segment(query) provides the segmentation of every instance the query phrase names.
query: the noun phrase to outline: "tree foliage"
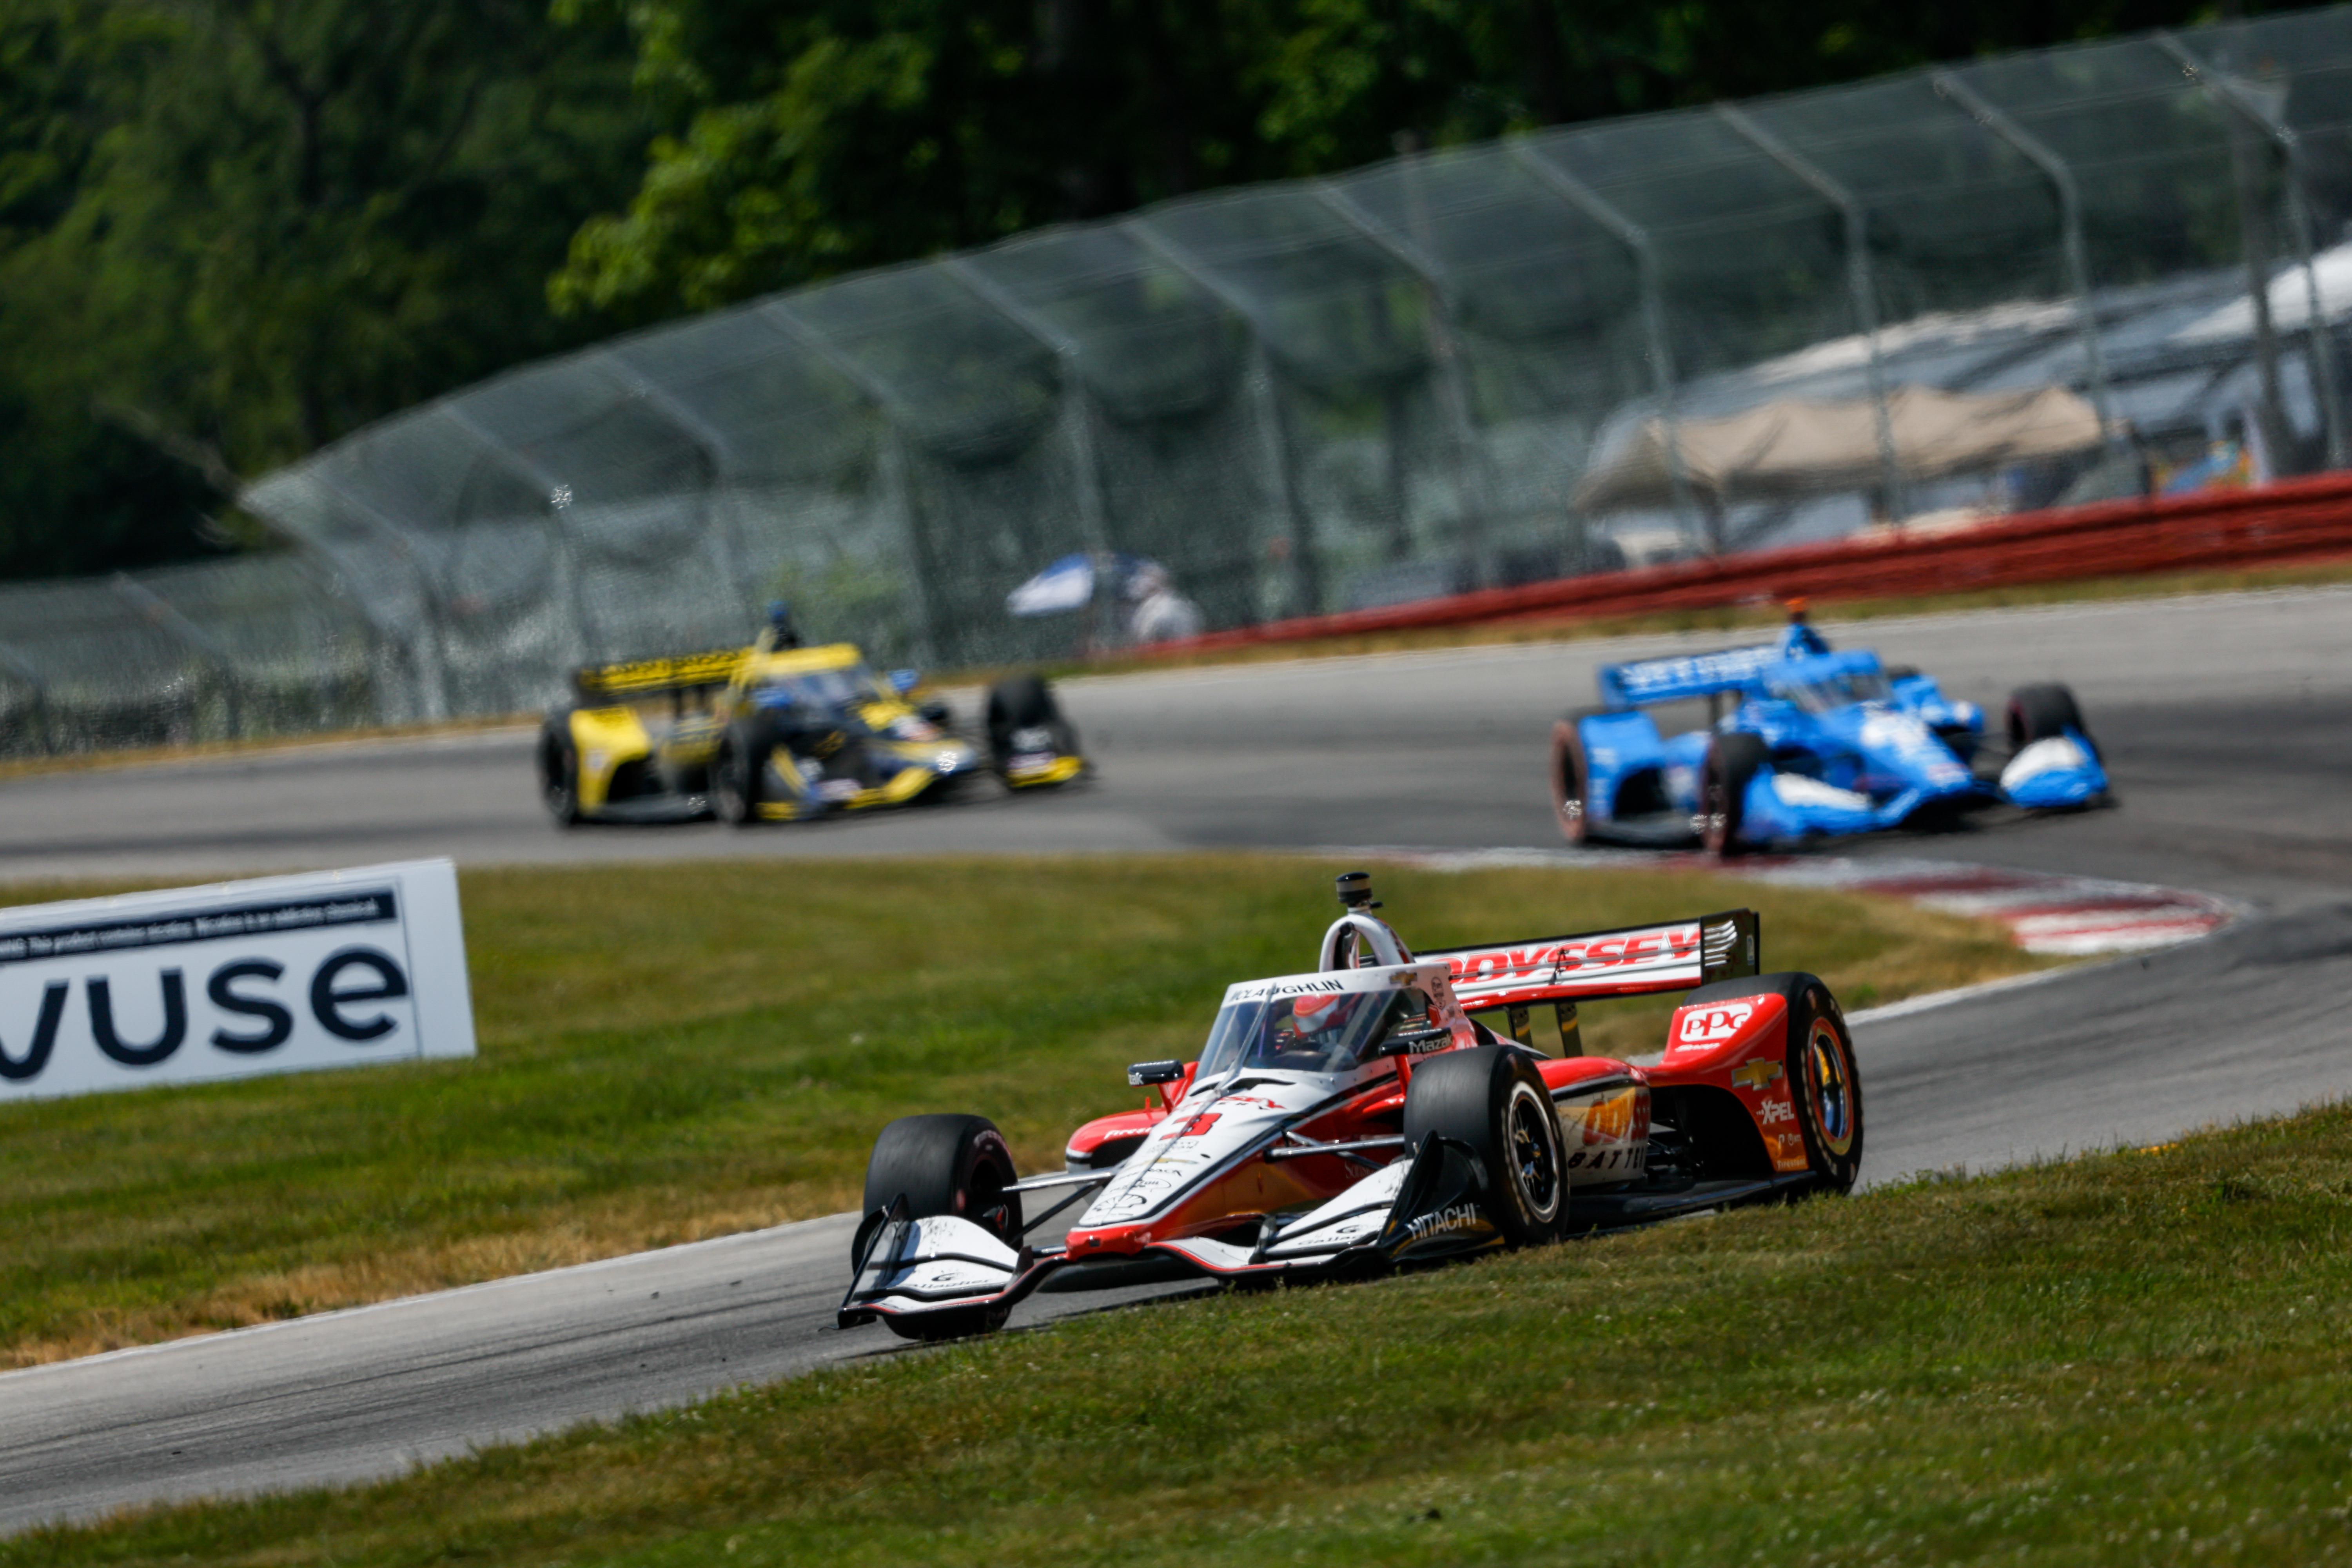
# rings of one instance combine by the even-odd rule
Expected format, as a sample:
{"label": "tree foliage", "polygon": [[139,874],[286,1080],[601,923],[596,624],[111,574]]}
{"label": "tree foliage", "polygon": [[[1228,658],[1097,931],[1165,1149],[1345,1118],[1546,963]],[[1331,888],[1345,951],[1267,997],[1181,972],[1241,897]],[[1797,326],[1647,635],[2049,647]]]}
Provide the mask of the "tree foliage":
{"label": "tree foliage", "polygon": [[638,86],[667,126],[628,208],[588,222],[551,288],[558,308],[656,315],[709,305],[826,275],[988,240],[1048,221],[1088,217],[1222,184],[1331,172],[1386,156],[1399,146],[1445,144],[1549,124],[1821,84],[1927,62],[2190,19],[2183,0],[1988,0],[1971,6],[1888,7],[1855,0],[558,0],[567,17],[621,16],[635,39]]}
{"label": "tree foliage", "polygon": [[[554,26],[527,0],[0,0],[6,118],[0,125],[0,570],[90,569],[189,553],[202,516],[235,482],[370,420],[579,337],[547,310],[543,284],[582,217],[626,191],[638,170],[646,126],[628,89],[628,58],[617,30]],[[75,514],[116,519],[93,538]]]}
{"label": "tree foliage", "polygon": [[1227,184],[1340,170],[1414,145],[1843,79],[1906,65],[2191,19],[2194,0],[1980,0],[1976,5],[1891,7],[1853,0],[0,0],[0,575],[98,570],[190,555],[236,483],[369,421],[527,359],[634,322]]}

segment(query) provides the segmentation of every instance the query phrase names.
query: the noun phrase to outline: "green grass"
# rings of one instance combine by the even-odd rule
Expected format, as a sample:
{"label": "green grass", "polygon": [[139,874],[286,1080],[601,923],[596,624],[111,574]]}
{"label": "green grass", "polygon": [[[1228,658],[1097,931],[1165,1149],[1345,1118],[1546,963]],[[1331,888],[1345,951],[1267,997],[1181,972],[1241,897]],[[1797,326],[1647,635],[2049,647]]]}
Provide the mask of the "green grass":
{"label": "green grass", "polygon": [[0,1565],[167,1563],[794,1564],[1196,1563],[2294,1563],[2352,1561],[2352,1110],[2341,1107],[2166,1147],[1691,1222],[1379,1282],[1163,1304],[823,1373],[667,1414],[483,1452],[373,1487],[170,1510],[0,1544]]}
{"label": "green grass", "polygon": [[[1000,1121],[1025,1168],[1056,1168],[1068,1131],[1086,1117],[1139,1103],[1122,1075],[1129,1061],[1192,1054],[1226,982],[1311,967],[1336,867],[1297,858],[1201,858],[677,865],[467,872],[462,883],[480,1037],[479,1058],[0,1106],[0,1363],[31,1362],[476,1280],[854,1207],[873,1133],[892,1116],[922,1110],[978,1109]],[[1818,971],[1854,1006],[2032,967],[1992,926],[1850,896],[1735,885],[1690,872],[1509,870],[1458,875],[1394,868],[1380,876],[1391,917],[1424,947],[1601,927],[1752,902],[1763,910],[1766,963]],[[1594,1009],[1587,1036],[1599,1050],[1656,1049],[1664,1002]],[[20,900],[78,889],[15,889]]]}

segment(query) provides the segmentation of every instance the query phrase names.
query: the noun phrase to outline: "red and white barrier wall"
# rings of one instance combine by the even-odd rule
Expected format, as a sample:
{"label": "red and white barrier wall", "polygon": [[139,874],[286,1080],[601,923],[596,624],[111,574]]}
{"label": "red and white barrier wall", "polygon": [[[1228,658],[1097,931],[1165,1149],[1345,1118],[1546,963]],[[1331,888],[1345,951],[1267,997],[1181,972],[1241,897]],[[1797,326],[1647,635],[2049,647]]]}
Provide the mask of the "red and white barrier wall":
{"label": "red and white barrier wall", "polygon": [[1854,539],[1482,591],[1360,611],[1301,617],[1150,645],[1144,656],[1164,657],[1404,630],[1523,619],[1560,619],[1725,606],[1801,595],[1823,601],[1973,591],[2070,580],[2292,564],[2352,555],[2352,473],[2335,473],[2247,490],[2225,490],[2021,514],[1962,531],[1919,537],[1892,530]]}

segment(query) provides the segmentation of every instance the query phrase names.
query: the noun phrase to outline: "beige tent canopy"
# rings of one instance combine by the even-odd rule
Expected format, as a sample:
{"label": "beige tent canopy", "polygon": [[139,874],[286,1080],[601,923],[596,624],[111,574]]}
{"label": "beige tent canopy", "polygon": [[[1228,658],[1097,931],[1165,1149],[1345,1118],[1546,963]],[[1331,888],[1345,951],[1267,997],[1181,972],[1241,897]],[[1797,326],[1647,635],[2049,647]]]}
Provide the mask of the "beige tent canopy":
{"label": "beige tent canopy", "polygon": [[[1871,488],[1885,477],[1874,404],[1864,398],[1832,402],[1774,401],[1731,416],[1676,423],[1675,437],[1684,473],[1693,491],[1704,499],[1774,497]],[[2076,453],[2099,445],[2103,433],[2095,409],[2083,398],[2058,386],[2010,394],[1957,394],[1905,384],[1887,396],[1889,422],[1903,479],[1919,480],[2025,459]],[[1574,504],[1587,511],[1673,504],[1664,420],[1652,416],[1597,457],[1580,485]]]}

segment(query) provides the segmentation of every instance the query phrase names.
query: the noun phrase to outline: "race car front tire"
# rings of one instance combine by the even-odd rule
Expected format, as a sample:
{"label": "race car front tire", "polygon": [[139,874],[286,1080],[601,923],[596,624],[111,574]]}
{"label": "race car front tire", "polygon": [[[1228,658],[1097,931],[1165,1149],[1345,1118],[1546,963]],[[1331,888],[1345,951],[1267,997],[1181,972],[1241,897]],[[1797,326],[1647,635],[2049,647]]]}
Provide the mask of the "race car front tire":
{"label": "race car front tire", "polygon": [[1423,1058],[1412,1070],[1402,1129],[1408,1151],[1417,1154],[1426,1138],[1435,1135],[1468,1148],[1486,1176],[1486,1208],[1507,1244],[1517,1247],[1557,1240],[1567,1218],[1568,1185],[1557,1113],[1532,1058],[1517,1047],[1495,1046],[1447,1051]]}
{"label": "race car front tire", "polygon": [[2101,760],[2101,752],[2083,720],[2078,705],[2069,687],[2059,683],[2040,683],[2017,689],[2010,698],[2007,709],[2007,732],[2012,756],[2036,742],[2062,735],[2070,729],[2079,734],[2087,744],[2095,760]]}
{"label": "race car front tire", "polygon": [[992,767],[1003,777],[1008,759],[1018,751],[1013,742],[1017,731],[1043,729],[1050,734],[1055,751],[1065,757],[1081,754],[1076,732],[1061,711],[1048,682],[1043,677],[1031,673],[1008,677],[992,687],[986,702],[985,720]]}
{"label": "race car front tire", "polygon": [[1591,771],[1581,732],[1582,721],[1598,713],[1601,710],[1580,710],[1556,721],[1553,731],[1550,773],[1551,795],[1557,821],[1567,843],[1580,846],[1587,840],[1590,828],[1590,802]]}
{"label": "race car front tire", "polygon": [[577,826],[583,819],[579,798],[578,753],[569,732],[568,718],[550,721],[543,730],[540,747],[539,768],[542,802],[556,823],[562,827]]}
{"label": "race car front tire", "polygon": [[864,1192],[864,1211],[870,1216],[904,1196],[909,1217],[953,1216],[981,1226],[1010,1247],[1019,1247],[1024,1228],[1020,1195],[1009,1190],[1017,1178],[1006,1142],[992,1121],[976,1114],[936,1113],[900,1118],[887,1124],[877,1138],[869,1160]]}
{"label": "race car front tire", "polygon": [[[1024,1226],[1020,1195],[1010,1190],[1017,1176],[1003,1135],[989,1120],[975,1115],[936,1113],[900,1118],[885,1126],[870,1155],[864,1191],[865,1216],[852,1242],[852,1266],[857,1268],[885,1210],[904,1198],[908,1217],[953,1216],[979,1225],[1010,1247],[1020,1248]],[[925,1341],[953,1339],[991,1331],[1003,1323],[1004,1310],[993,1307],[970,1307],[892,1316],[884,1321],[901,1337]]]}
{"label": "race car front tire", "polygon": [[1721,732],[1713,737],[1702,768],[1699,795],[1702,839],[1706,851],[1721,858],[1741,854],[1746,847],[1741,837],[1746,795],[1750,782],[1769,764],[1769,750],[1761,737],[1741,731]]}

